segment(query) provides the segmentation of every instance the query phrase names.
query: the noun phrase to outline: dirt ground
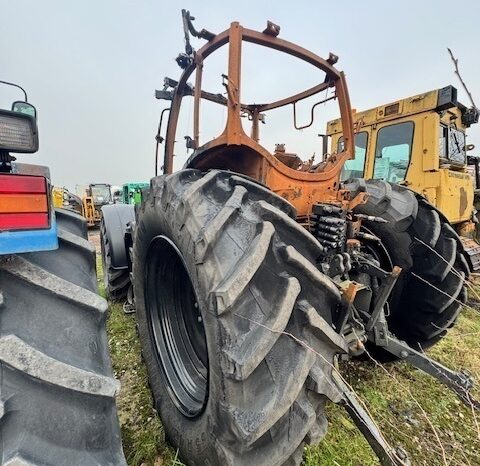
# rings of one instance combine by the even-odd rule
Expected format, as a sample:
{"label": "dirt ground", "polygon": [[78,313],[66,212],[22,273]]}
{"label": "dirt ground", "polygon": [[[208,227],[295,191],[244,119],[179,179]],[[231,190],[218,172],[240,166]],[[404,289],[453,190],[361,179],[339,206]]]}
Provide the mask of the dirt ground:
{"label": "dirt ground", "polygon": [[93,229],[89,229],[88,233],[89,239],[90,242],[95,246],[97,255],[101,255],[100,236],[100,231],[97,227]]}

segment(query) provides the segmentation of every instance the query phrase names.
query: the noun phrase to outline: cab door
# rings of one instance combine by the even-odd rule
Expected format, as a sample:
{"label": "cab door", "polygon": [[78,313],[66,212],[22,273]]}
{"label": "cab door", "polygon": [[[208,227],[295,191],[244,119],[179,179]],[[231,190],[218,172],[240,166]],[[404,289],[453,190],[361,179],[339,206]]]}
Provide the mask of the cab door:
{"label": "cab door", "polygon": [[370,162],[367,172],[368,178],[379,179],[393,183],[404,183],[409,170],[414,140],[415,125],[413,121],[408,120],[403,122],[387,123],[382,125],[378,125],[372,132],[372,138],[375,142],[372,146]]}

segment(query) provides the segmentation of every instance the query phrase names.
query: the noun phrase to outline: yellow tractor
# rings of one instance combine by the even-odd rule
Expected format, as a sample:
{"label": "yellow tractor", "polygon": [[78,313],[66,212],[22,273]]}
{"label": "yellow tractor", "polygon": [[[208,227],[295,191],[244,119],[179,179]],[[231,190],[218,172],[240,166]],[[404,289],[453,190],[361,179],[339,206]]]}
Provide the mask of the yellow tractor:
{"label": "yellow tractor", "polygon": [[[480,246],[469,238],[474,234],[477,221],[474,199],[473,169],[478,179],[478,164],[468,165],[467,151],[474,147],[466,143],[466,129],[478,122],[478,110],[474,107],[468,108],[457,101],[457,89],[451,85],[446,87],[399,100],[367,110],[353,113],[355,132],[355,158],[346,162],[341,173],[341,182],[353,178],[378,179],[402,185],[423,196],[441,212],[461,237],[473,270],[478,270],[480,266],[478,257]],[[337,119],[327,123],[327,136],[331,137],[331,153],[343,152],[344,140],[341,120]]]}
{"label": "yellow tractor", "polygon": [[102,217],[102,207],[105,205],[112,204],[113,201],[110,184],[98,184],[91,184],[85,188],[84,194],[82,197],[82,214],[86,219],[89,227],[93,227],[99,225]]}
{"label": "yellow tractor", "polygon": [[82,202],[81,198],[77,196],[64,187],[52,187],[52,198],[54,207],[68,209],[76,212],[82,215],[83,210],[82,207]]}

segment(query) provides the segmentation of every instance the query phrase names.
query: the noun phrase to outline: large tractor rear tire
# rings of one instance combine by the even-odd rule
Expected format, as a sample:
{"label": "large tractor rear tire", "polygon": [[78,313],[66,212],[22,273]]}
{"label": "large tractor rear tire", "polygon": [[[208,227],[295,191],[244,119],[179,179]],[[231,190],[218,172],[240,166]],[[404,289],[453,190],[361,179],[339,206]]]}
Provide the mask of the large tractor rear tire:
{"label": "large tractor rear tire", "polygon": [[113,377],[105,328],[107,303],[96,294],[95,253],[93,246],[86,240],[86,225],[81,216],[59,208],[56,213],[60,249],[53,251],[4,256],[0,257],[0,313],[1,321],[0,344],[0,407],[1,465],[81,466],[92,465],[125,465],[115,404],[115,395],[119,387],[117,382]]}
{"label": "large tractor rear tire", "polygon": [[258,184],[244,177],[217,170],[204,173],[191,169],[152,179],[152,188],[138,213],[134,239],[133,276],[139,331],[153,395],[171,445],[179,449],[180,458],[189,465],[230,465],[267,466],[300,464],[305,443],[317,442],[325,435],[327,424],[324,408],[327,398],[338,402],[341,395],[331,379],[335,354],[346,351],[344,340],[331,328],[341,296],[331,280],[313,265],[321,250],[317,241],[287,214],[293,212],[290,204]]}
{"label": "large tractor rear tire", "polygon": [[353,190],[367,190],[369,197],[367,203],[358,207],[357,212],[381,217],[389,221],[385,224],[374,222],[363,222],[366,228],[381,240],[379,259],[384,267],[395,265],[402,267],[403,271],[389,301],[390,313],[388,320],[390,330],[399,338],[404,340],[413,347],[426,349],[439,341],[454,324],[466,299],[466,289],[464,281],[470,272],[463,253],[460,239],[448,222],[435,208],[422,197],[401,186],[378,180],[356,180],[354,185],[348,186]]}

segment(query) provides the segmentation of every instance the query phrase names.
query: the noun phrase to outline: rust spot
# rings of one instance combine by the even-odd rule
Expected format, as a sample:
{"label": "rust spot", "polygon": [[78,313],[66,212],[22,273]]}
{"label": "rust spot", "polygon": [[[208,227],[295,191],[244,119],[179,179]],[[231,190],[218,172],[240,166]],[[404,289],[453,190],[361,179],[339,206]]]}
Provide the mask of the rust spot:
{"label": "rust spot", "polygon": [[467,198],[467,194],[466,190],[462,187],[460,189],[460,216],[462,216],[465,212],[467,208],[468,204]]}
{"label": "rust spot", "polygon": [[298,188],[294,188],[293,199],[301,198],[302,196],[302,191],[301,187],[296,187]]}

